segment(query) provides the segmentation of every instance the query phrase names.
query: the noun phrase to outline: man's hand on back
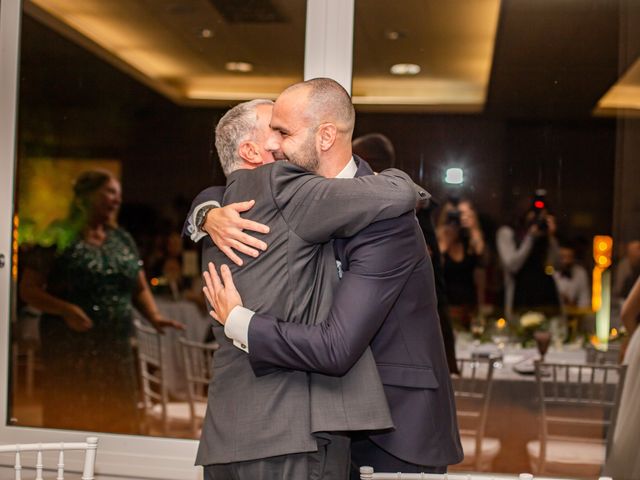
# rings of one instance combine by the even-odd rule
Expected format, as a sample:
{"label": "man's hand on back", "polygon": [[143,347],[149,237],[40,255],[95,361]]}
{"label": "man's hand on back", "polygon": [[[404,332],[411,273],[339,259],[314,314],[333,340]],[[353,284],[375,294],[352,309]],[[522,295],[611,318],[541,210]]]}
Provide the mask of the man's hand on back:
{"label": "man's hand on back", "polygon": [[213,309],[209,312],[212,317],[224,326],[231,311],[237,306],[243,306],[241,298],[233,282],[231,271],[227,265],[222,265],[221,270],[222,279],[219,277],[214,264],[210,261],[208,265],[209,270],[203,273],[205,284],[203,291],[207,300]]}
{"label": "man's hand on back", "polygon": [[255,204],[254,200],[244,202],[234,203],[221,208],[216,208],[207,212],[205,222],[202,228],[209,235],[216,246],[232,261],[240,266],[244,263],[234,250],[253,257],[257,257],[261,251],[265,251],[267,247],[266,243],[243,232],[243,229],[265,234],[269,232],[269,226],[242,218],[239,214],[250,210]]}

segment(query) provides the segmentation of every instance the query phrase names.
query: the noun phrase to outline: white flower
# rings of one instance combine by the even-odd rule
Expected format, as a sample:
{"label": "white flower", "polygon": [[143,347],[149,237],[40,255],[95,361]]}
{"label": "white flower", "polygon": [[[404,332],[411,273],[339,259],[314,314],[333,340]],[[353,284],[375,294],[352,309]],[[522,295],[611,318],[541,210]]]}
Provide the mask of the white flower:
{"label": "white flower", "polygon": [[520,319],[520,324],[522,328],[534,328],[540,326],[545,321],[545,317],[542,313],[530,311],[522,315]]}

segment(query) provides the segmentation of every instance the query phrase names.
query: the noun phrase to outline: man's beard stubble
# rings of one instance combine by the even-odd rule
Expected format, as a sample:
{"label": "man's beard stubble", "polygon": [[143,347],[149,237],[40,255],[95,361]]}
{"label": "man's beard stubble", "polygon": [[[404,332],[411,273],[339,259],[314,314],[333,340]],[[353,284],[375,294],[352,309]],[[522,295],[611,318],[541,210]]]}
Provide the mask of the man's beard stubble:
{"label": "man's beard stubble", "polygon": [[310,131],[303,145],[301,145],[299,149],[288,156],[288,160],[292,163],[310,172],[314,173],[318,172],[320,160],[315,147],[315,132]]}

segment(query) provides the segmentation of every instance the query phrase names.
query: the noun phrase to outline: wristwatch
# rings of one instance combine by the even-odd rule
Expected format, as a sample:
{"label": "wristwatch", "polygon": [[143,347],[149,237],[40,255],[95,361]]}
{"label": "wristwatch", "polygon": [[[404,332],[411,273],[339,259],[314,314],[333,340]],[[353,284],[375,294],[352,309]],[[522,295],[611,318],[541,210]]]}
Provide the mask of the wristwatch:
{"label": "wristwatch", "polygon": [[209,211],[215,208],[219,208],[215,205],[210,204],[200,208],[196,214],[195,222],[198,230],[204,232],[203,228],[206,220],[206,217]]}

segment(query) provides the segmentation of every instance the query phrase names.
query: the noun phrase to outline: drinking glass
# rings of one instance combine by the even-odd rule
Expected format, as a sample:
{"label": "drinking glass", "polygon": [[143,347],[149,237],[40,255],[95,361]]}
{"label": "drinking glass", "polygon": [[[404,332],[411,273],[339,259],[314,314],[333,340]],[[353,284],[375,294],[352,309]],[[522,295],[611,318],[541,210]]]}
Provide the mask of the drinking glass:
{"label": "drinking glass", "polygon": [[548,331],[543,331],[539,330],[534,332],[534,339],[536,343],[537,348],[540,355],[540,362],[543,363],[550,344],[551,338],[551,333]]}
{"label": "drinking glass", "polygon": [[472,317],[470,325],[470,329],[473,339],[473,343],[474,347],[478,347],[481,343],[481,339],[484,333],[486,325],[485,318],[478,316],[476,317]]}

